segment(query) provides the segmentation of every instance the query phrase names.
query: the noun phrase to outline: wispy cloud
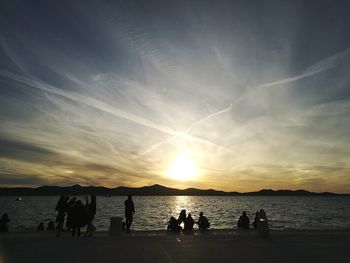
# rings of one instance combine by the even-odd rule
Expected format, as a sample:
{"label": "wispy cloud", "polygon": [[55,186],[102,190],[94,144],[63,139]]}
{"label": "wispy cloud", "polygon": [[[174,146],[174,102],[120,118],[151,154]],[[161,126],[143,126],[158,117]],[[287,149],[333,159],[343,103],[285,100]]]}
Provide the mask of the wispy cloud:
{"label": "wispy cloud", "polygon": [[[156,183],[179,187],[196,187],[246,191],[262,188],[299,188],[304,185],[311,190],[345,191],[349,189],[344,176],[350,164],[348,160],[350,113],[348,68],[350,63],[350,41],[346,36],[347,15],[337,16],[331,21],[319,18],[313,11],[301,12],[296,17],[288,15],[281,4],[274,4],[262,12],[242,2],[196,3],[174,2],[169,9],[164,4],[109,1],[103,3],[65,4],[64,9],[43,5],[22,8],[33,20],[27,21],[17,14],[15,5],[1,4],[6,11],[0,11],[0,123],[1,149],[0,168],[7,184],[39,184],[43,181],[50,183],[67,184],[75,182],[111,186],[125,184],[133,186]],[[185,153],[192,159],[200,171],[196,181],[177,182],[165,175],[167,170],[177,156]],[[324,27],[325,32],[318,32],[308,21],[298,29],[296,21],[307,21],[309,17]],[[45,10],[46,16],[38,10]]]}

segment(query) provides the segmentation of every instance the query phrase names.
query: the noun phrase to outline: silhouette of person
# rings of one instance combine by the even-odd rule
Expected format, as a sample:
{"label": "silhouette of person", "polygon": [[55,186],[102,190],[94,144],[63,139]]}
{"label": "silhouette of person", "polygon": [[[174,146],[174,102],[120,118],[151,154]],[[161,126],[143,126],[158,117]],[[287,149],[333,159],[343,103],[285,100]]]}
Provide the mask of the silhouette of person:
{"label": "silhouette of person", "polygon": [[41,221],[37,227],[37,231],[45,231],[44,223],[42,222]]}
{"label": "silhouette of person", "polygon": [[198,221],[196,222],[198,225],[199,230],[207,230],[210,226],[209,220],[203,215],[203,212],[200,212]]}
{"label": "silhouette of person", "polygon": [[7,223],[11,222],[10,221],[10,220],[7,213],[4,213],[1,218],[0,221],[0,232],[8,232],[8,228]]}
{"label": "silhouette of person", "polygon": [[133,213],[135,213],[134,202],[133,204],[132,196],[130,195],[128,195],[128,199],[124,201],[125,208],[126,226],[126,232],[130,232],[130,228],[133,220]]}
{"label": "silhouette of person", "polygon": [[52,221],[50,221],[47,226],[46,231],[50,231],[55,230],[54,222]]}
{"label": "silhouette of person", "polygon": [[71,208],[71,217],[73,229],[72,232],[72,236],[74,237],[77,232],[77,236],[80,237],[81,232],[81,228],[88,224],[88,215],[83,203],[79,200],[75,202],[75,203]]}
{"label": "silhouette of person", "polygon": [[66,226],[68,230],[71,230],[73,227],[72,219],[71,214],[71,209],[74,205],[76,201],[76,197],[72,197],[67,204],[67,215]]}
{"label": "silhouette of person", "polygon": [[180,228],[182,227],[178,225],[178,221],[174,218],[176,217],[171,216],[171,217],[168,223],[167,231],[174,232],[180,232],[182,228]]}
{"label": "silhouette of person", "polygon": [[193,231],[193,226],[195,222],[190,213],[189,213],[186,219],[185,218],[184,226],[184,230],[187,231]]}
{"label": "silhouette of person", "polygon": [[247,216],[246,212],[243,212],[239,219],[237,224],[238,228],[243,229],[249,229],[249,225],[250,221],[248,216]]}
{"label": "silhouette of person", "polygon": [[89,202],[87,206],[88,222],[87,230],[86,234],[91,237],[94,230],[96,229],[92,222],[93,222],[94,218],[96,214],[96,197],[95,195],[91,195],[90,198],[90,204]]}
{"label": "silhouette of person", "polygon": [[265,211],[262,209],[261,209],[258,214],[257,227],[257,231],[259,236],[266,238],[269,237],[269,229],[268,220]]}
{"label": "silhouette of person", "polygon": [[64,222],[65,218],[65,214],[67,209],[67,206],[68,196],[61,196],[56,206],[56,209],[54,210],[58,211],[58,214],[56,218],[57,228],[56,238],[57,237],[59,237],[60,233],[63,229]]}
{"label": "silhouette of person", "polygon": [[186,216],[186,210],[184,209],[182,210],[181,211],[177,220],[178,225],[180,225],[183,221],[185,224]]}

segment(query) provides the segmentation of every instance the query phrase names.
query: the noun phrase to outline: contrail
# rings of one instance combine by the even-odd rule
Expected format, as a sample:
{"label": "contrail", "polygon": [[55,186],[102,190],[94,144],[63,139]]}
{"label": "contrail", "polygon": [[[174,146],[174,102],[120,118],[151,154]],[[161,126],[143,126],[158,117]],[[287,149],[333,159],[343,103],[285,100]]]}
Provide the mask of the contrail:
{"label": "contrail", "polygon": [[62,90],[48,84],[43,83],[39,81],[34,80],[6,71],[0,69],[0,75],[7,78],[20,82],[32,87],[57,95],[61,96],[66,98],[89,106],[96,109],[110,114],[115,116],[138,124],[161,132],[167,134],[178,137],[184,139],[202,143],[208,145],[213,146],[222,150],[232,152],[231,150],[222,146],[216,144],[210,141],[192,136],[172,130],[167,127],[160,125],[141,117],[134,115],[111,106],[105,103],[90,97],[78,94],[74,92],[70,92]]}
{"label": "contrail", "polygon": [[315,75],[333,68],[337,66],[341,61],[338,61],[350,54],[350,48],[343,51],[335,54],[317,63],[305,70],[305,72],[299,75],[292,77],[284,79],[269,83],[263,84],[257,87],[257,88],[268,87],[288,83],[308,77]]}
{"label": "contrail", "polygon": [[[192,128],[209,119],[215,116],[222,114],[231,110],[232,108],[232,104],[231,104],[226,108],[224,109],[213,113],[195,122],[188,128],[186,130],[184,133],[184,134],[188,134],[192,129]],[[148,154],[158,148],[162,145],[165,144],[170,143],[178,137],[174,136],[169,139],[162,141],[149,147],[149,149],[142,153],[141,154],[143,155]]]}
{"label": "contrail", "polygon": [[[237,102],[247,97],[252,93],[258,89],[266,87],[270,87],[279,85],[289,83],[318,74],[333,68],[337,66],[345,56],[346,58],[350,53],[350,48],[335,54],[325,59],[320,61],[307,69],[302,74],[295,76],[260,85],[256,87],[250,92],[238,98],[235,102]],[[185,132],[187,134],[190,132],[192,128],[210,118],[228,111],[233,107],[231,103],[228,108],[214,113],[207,116],[192,124]],[[176,137],[171,138],[153,145],[146,151],[142,154],[147,154],[151,152],[159,147],[164,144],[172,142]]]}

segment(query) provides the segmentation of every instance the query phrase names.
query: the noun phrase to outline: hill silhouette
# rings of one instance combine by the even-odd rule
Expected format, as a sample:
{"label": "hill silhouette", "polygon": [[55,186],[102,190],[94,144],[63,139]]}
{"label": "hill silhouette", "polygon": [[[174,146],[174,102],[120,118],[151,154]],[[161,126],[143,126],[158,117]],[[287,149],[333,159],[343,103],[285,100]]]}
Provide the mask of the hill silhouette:
{"label": "hill silhouette", "polygon": [[95,194],[101,196],[125,196],[129,194],[140,196],[175,196],[179,195],[194,196],[336,196],[340,195],[345,196],[350,196],[350,194],[339,194],[327,192],[320,193],[305,191],[307,190],[280,190],[264,189],[259,191],[242,193],[236,192],[227,192],[210,189],[205,190],[193,188],[182,189],[170,188],[157,184],[150,186],[146,186],[137,188],[121,186],[114,188],[110,188],[99,186],[81,186],[77,184],[75,185],[66,187],[54,186],[42,186],[35,188],[20,187],[10,188],[0,188],[0,196],[24,196],[29,195],[33,196],[38,195],[38,196],[49,195],[84,195]]}

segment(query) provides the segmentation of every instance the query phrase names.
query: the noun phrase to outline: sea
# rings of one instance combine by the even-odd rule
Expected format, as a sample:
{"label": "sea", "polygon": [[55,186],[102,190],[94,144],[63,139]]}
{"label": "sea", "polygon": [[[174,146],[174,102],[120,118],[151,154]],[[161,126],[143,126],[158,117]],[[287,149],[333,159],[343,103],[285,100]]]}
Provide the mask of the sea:
{"label": "sea", "polygon": [[[237,229],[237,221],[242,212],[246,211],[252,224],[257,210],[264,209],[268,218],[270,228],[278,230],[325,229],[350,229],[350,197],[338,196],[326,197],[302,196],[227,196],[223,197],[218,196],[133,196],[136,212],[132,227],[133,230],[165,230],[171,215],[177,218],[182,209],[186,209],[187,213],[191,213],[193,218],[197,221],[199,212],[204,212],[211,224],[211,229]],[[46,226],[49,221],[54,221],[57,213],[55,207],[59,196],[24,196],[21,201],[17,201],[15,196],[0,196],[0,214],[8,213],[10,220],[9,225],[9,231],[18,232],[35,230],[38,224],[43,221]],[[97,212],[94,223],[98,231],[108,231],[111,217],[124,217],[124,201],[126,197],[117,196],[107,197],[97,196]],[[77,197],[84,202],[86,197]]]}

